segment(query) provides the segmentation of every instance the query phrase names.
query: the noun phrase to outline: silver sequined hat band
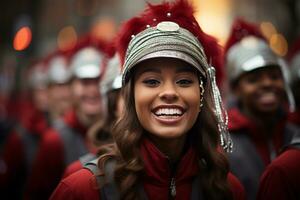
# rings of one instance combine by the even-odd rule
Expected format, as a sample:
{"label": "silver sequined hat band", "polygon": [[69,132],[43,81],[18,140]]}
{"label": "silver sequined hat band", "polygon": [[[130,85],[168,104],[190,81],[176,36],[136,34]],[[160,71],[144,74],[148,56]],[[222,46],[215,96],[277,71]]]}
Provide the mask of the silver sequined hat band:
{"label": "silver sequined hat band", "polygon": [[177,58],[181,60],[185,61],[190,64],[198,70],[202,76],[206,77],[205,71],[208,67],[207,60],[202,46],[196,38],[188,31],[180,27],[174,22],[162,22],[157,26],[148,28],[135,36],[133,38],[129,44],[126,55],[123,71],[123,84],[125,84],[129,78],[131,74],[130,69],[140,62],[147,59],[157,57],[162,57]]}

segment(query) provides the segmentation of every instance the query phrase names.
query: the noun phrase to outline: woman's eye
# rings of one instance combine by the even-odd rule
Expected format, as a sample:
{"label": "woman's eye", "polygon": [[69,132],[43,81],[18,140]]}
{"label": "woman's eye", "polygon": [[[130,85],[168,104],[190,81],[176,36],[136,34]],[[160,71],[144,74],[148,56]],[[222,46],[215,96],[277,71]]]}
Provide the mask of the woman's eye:
{"label": "woman's eye", "polygon": [[181,86],[188,86],[192,84],[194,82],[192,80],[186,79],[181,79],[177,81],[176,80],[176,84],[179,84]]}
{"label": "woman's eye", "polygon": [[148,86],[153,87],[158,86],[160,83],[161,82],[155,79],[146,79],[148,80],[144,80],[143,83]]}

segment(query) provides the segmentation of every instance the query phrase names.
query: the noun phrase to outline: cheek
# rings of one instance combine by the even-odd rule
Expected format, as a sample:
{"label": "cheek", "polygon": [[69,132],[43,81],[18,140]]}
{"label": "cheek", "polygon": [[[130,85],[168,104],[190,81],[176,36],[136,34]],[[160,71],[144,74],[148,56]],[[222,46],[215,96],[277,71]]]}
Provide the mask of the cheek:
{"label": "cheek", "polygon": [[138,84],[136,84],[136,86],[134,88],[134,96],[135,108],[138,120],[143,127],[147,127],[148,125],[148,123],[151,117],[151,111],[152,105],[156,99],[158,95],[157,91],[155,89],[151,88],[151,89],[143,87]]}
{"label": "cheek", "polygon": [[143,114],[142,114],[147,107],[148,103],[148,94],[144,91],[146,90],[141,90],[143,89],[138,86],[135,86],[134,91],[135,107],[137,114],[138,118],[143,117]]}
{"label": "cheek", "polygon": [[278,91],[282,91],[282,94],[284,92],[285,88],[284,81],[283,80],[279,80],[275,82],[275,85],[278,90]]}
{"label": "cheek", "polygon": [[[197,87],[193,87],[193,88],[186,90],[182,91],[180,95],[184,100],[190,107],[199,107],[200,105],[200,97],[201,99],[200,89]],[[198,111],[198,110],[199,109],[195,110]]]}
{"label": "cheek", "polygon": [[82,96],[84,91],[82,85],[78,83],[76,84],[74,84],[72,88],[72,92],[75,97],[77,98]]}
{"label": "cheek", "polygon": [[256,89],[255,85],[250,84],[246,84],[242,83],[236,88],[235,93],[238,98],[239,99],[244,100],[244,101],[248,99],[250,97],[255,93]]}
{"label": "cheek", "polygon": [[60,88],[53,88],[52,93],[51,93],[53,97],[54,98],[58,98],[62,96],[63,94],[63,90],[62,92]]}

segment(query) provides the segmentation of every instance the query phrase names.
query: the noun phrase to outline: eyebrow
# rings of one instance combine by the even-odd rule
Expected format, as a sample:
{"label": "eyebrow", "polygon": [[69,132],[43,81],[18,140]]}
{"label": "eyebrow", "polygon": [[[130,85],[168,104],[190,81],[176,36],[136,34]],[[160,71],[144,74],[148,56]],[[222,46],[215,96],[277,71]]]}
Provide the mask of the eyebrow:
{"label": "eyebrow", "polygon": [[139,74],[142,74],[148,72],[152,72],[161,73],[161,70],[157,68],[150,67],[146,67],[140,71]]}
{"label": "eyebrow", "polygon": [[187,66],[189,67],[185,66],[181,66],[183,67],[178,67],[180,68],[176,70],[176,73],[187,72],[196,73],[196,72],[195,68],[191,67]]}
{"label": "eyebrow", "polygon": [[[180,67],[176,70],[176,74],[177,73],[187,72],[196,73],[196,71],[193,67],[189,67],[184,66]],[[140,71],[139,74],[144,74],[142,73],[150,72],[161,73],[161,70],[159,68],[153,67],[146,67]]]}

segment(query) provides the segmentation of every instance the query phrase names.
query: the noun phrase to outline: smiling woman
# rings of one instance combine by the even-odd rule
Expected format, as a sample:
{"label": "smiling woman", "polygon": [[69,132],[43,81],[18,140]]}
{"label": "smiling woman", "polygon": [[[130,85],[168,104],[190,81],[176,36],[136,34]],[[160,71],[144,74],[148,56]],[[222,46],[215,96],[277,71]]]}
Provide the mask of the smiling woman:
{"label": "smiling woman", "polygon": [[[103,148],[102,155],[87,167],[90,171],[84,169],[63,180],[54,193],[51,199],[70,199],[78,197],[100,199],[162,199],[202,199],[243,199],[243,190],[240,184],[233,175],[229,173],[228,162],[221,146],[227,151],[231,151],[232,145],[226,127],[226,114],[223,109],[219,91],[216,84],[214,67],[208,64],[208,60],[217,65],[220,57],[220,49],[214,38],[202,32],[193,15],[193,9],[186,0],[178,0],[171,3],[165,3],[158,5],[149,5],[148,9],[139,17],[134,18],[125,23],[119,35],[117,47],[124,63],[122,77],[125,108],[124,114],[115,126],[113,133],[115,144]],[[99,186],[91,185],[91,179]],[[76,195],[70,198],[67,193]],[[95,168],[89,167],[94,163]]]}
{"label": "smiling woman", "polygon": [[[196,70],[190,70],[193,68],[182,61],[177,59],[167,58],[163,58],[161,59],[151,59],[143,62],[137,67],[134,79],[134,92],[135,106],[138,118],[142,126],[147,131],[149,136],[152,140],[157,141],[158,145],[164,148],[163,152],[172,151],[167,154],[175,153],[178,146],[178,140],[183,146],[185,139],[186,133],[192,128],[198,116],[200,109],[200,91],[199,82]],[[171,139],[163,145],[159,145],[160,138]],[[169,158],[174,160],[178,159],[181,152],[178,152],[177,158]]]}

